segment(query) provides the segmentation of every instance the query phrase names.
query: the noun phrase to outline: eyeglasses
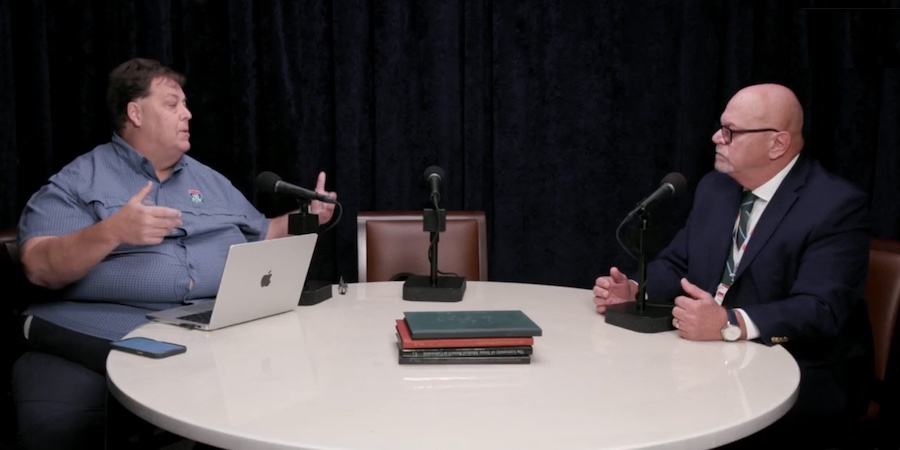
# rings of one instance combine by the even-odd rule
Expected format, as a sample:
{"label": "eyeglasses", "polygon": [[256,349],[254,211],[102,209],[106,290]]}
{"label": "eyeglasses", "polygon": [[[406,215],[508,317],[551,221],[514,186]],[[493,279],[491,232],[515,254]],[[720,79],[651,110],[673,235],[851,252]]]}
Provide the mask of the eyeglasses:
{"label": "eyeglasses", "polygon": [[720,130],[725,144],[728,145],[732,143],[733,135],[740,134],[749,133],[772,132],[780,132],[780,130],[770,128],[754,129],[750,129],[734,130],[726,126],[720,126]]}

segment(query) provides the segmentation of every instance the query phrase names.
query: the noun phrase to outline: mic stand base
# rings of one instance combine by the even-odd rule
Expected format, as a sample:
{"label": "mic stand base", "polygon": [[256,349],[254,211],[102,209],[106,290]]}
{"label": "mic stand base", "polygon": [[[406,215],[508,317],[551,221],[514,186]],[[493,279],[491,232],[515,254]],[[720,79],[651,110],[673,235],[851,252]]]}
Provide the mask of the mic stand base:
{"label": "mic stand base", "polygon": [[438,276],[436,279],[436,284],[432,285],[430,276],[412,275],[404,282],[402,296],[403,300],[416,301],[447,302],[457,302],[461,301],[466,289],[466,281],[464,277],[444,276]]}
{"label": "mic stand base", "polygon": [[607,306],[605,317],[605,322],[612,325],[642,333],[654,333],[668,331],[675,329],[672,324],[672,306],[645,305],[643,310],[639,310],[636,302],[626,302]]}
{"label": "mic stand base", "polygon": [[[301,202],[299,208],[299,212],[288,215],[288,234],[293,235],[301,235],[317,233],[319,229],[318,215],[307,213],[308,202]],[[318,280],[306,280],[298,304],[300,306],[308,306],[320,303],[332,297],[332,284],[327,282]]]}
{"label": "mic stand base", "polygon": [[308,280],[305,284],[298,303],[299,306],[309,306],[317,304],[332,297],[332,284],[323,281],[313,280]]}

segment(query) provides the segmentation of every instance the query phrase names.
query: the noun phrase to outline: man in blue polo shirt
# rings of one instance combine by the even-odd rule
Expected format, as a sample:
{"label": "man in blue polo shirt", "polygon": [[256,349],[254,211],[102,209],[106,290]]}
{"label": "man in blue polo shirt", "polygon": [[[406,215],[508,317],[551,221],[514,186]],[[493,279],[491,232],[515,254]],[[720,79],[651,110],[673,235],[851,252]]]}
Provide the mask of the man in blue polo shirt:
{"label": "man in blue polo shirt", "polygon": [[[107,99],[115,129],[112,140],[75,159],[49,180],[28,202],[19,222],[20,255],[30,282],[59,292],[59,300],[31,305],[23,318],[23,331],[32,349],[16,362],[13,372],[13,392],[17,405],[19,441],[23,448],[102,448],[106,398],[105,361],[110,344],[145,322],[148,311],[171,308],[193,299],[216,296],[229,245],[288,236],[287,215],[268,220],[223,175],[185,154],[190,148],[189,122],[192,116],[186,104],[183,75],[153,60],[139,58],[125,62],[110,72]],[[309,208],[323,224],[332,218],[333,205],[313,201]],[[320,172],[315,190],[335,198],[337,194],[324,191],[325,174]]]}

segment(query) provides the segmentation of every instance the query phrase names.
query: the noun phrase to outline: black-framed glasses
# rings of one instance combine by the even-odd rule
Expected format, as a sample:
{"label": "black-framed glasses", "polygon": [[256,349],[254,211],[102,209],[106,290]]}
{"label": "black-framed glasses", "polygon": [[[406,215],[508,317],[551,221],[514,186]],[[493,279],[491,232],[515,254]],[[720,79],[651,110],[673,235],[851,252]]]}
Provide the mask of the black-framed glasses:
{"label": "black-framed glasses", "polygon": [[728,127],[729,126],[720,125],[720,130],[725,144],[727,145],[732,143],[733,135],[740,134],[750,133],[771,132],[778,132],[782,131],[772,128],[750,129],[745,129],[735,130]]}

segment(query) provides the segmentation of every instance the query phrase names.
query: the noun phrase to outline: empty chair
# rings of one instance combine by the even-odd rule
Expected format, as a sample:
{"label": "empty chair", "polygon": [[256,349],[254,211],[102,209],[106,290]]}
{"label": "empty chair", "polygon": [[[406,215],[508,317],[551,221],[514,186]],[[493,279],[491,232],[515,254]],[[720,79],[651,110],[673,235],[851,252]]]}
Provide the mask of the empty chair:
{"label": "empty chair", "polygon": [[[431,269],[428,254],[430,233],[423,230],[423,211],[361,212],[357,216],[358,276],[359,282],[388,281],[400,279],[409,274],[430,275]],[[440,273],[459,275],[471,281],[486,281],[488,277],[487,260],[487,238],[485,213],[481,211],[447,211],[446,230],[439,235],[437,268]]]}

